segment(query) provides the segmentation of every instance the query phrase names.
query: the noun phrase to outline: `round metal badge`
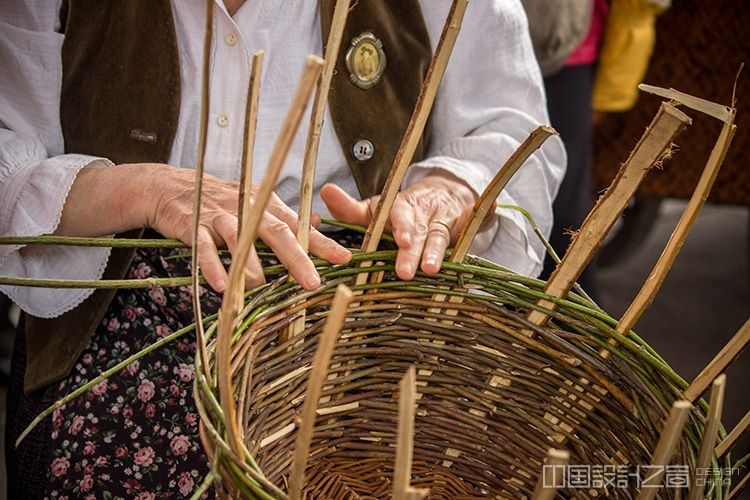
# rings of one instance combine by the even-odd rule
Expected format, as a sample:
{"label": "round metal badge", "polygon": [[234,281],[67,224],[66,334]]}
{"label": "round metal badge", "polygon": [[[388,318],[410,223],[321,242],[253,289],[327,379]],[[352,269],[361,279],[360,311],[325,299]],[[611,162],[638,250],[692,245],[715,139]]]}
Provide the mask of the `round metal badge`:
{"label": "round metal badge", "polygon": [[369,89],[379,82],[384,72],[386,65],[386,57],[383,47],[382,41],[369,32],[364,32],[353,39],[346,55],[346,65],[351,82],[358,87],[362,89]]}

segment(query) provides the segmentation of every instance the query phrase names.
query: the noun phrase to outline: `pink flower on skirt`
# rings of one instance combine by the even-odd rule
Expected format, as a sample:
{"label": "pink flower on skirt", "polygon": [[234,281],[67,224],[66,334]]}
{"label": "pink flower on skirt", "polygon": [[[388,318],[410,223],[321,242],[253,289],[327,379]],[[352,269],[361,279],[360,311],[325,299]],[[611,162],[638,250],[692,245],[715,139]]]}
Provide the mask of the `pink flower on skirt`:
{"label": "pink flower on skirt", "polygon": [[144,412],[146,417],[149,418],[153,418],[155,414],[156,410],[156,408],[154,404],[149,403],[146,408],[145,412]]}
{"label": "pink flower on skirt", "polygon": [[51,465],[51,471],[53,476],[58,477],[66,474],[70,464],[67,458],[63,457],[59,457],[54,459]]}
{"label": "pink flower on skirt", "polygon": [[126,447],[122,446],[116,448],[115,453],[115,457],[120,458],[124,457],[127,453],[128,451]]}
{"label": "pink flower on skirt", "polygon": [[119,321],[116,319],[118,318],[112,317],[108,323],[107,327],[108,331],[113,332],[117,331],[119,329],[120,325]]}
{"label": "pink flower on skirt", "polygon": [[154,450],[150,447],[145,447],[137,450],[134,454],[134,463],[139,466],[148,467],[152,463],[155,456]]}
{"label": "pink flower on skirt", "polygon": [[77,435],[82,429],[84,424],[84,417],[79,415],[75,417],[68,429],[69,434],[73,435]]}
{"label": "pink flower on skirt", "polygon": [[83,451],[84,456],[85,455],[92,455],[95,453],[96,449],[95,444],[91,441],[86,441]]}
{"label": "pink flower on skirt", "polygon": [[167,336],[172,333],[171,329],[168,325],[160,324],[156,326],[156,330],[157,336],[162,337],[162,338]]}
{"label": "pink flower on skirt", "polygon": [[174,368],[174,373],[180,378],[182,382],[189,382],[193,380],[195,372],[193,365],[186,364],[184,363],[180,363],[179,366]]}
{"label": "pink flower on skirt", "polygon": [[135,320],[136,316],[136,311],[134,307],[132,306],[127,306],[124,310],[124,314],[127,319],[127,320],[131,322]]}
{"label": "pink flower on skirt", "polygon": [[108,381],[106,380],[102,380],[102,381],[98,383],[91,388],[91,393],[96,396],[100,396],[104,395],[107,391],[108,387]]}
{"label": "pink flower on skirt", "polygon": [[127,365],[124,369],[126,373],[130,375],[134,375],[138,372],[140,364],[139,365],[139,360],[134,360],[134,361]]}
{"label": "pink flower on skirt", "polygon": [[184,435],[180,435],[173,438],[170,444],[172,451],[176,456],[182,455],[188,451],[190,446],[190,442],[188,438]]}
{"label": "pink flower on skirt", "polygon": [[80,487],[81,491],[89,491],[93,486],[93,480],[91,476],[91,475],[86,474],[83,478],[80,483]]}
{"label": "pink flower on skirt", "polygon": [[149,291],[149,296],[156,304],[160,306],[164,306],[167,302],[166,297],[162,288],[154,288]]}
{"label": "pink flower on skirt", "polygon": [[155,384],[148,379],[143,379],[140,384],[138,390],[138,397],[140,401],[145,402],[149,401],[153,397],[155,393]]}
{"label": "pink flower on skirt", "polygon": [[59,428],[63,422],[63,416],[61,411],[59,408],[54,410],[52,420],[52,424],[55,429]]}
{"label": "pink flower on skirt", "polygon": [[136,500],[155,500],[156,497],[154,493],[150,492],[141,492],[136,498]]}
{"label": "pink flower on skirt", "polygon": [[187,472],[182,472],[178,481],[178,486],[180,493],[184,496],[189,496],[192,491],[194,485],[194,481],[191,475]]}

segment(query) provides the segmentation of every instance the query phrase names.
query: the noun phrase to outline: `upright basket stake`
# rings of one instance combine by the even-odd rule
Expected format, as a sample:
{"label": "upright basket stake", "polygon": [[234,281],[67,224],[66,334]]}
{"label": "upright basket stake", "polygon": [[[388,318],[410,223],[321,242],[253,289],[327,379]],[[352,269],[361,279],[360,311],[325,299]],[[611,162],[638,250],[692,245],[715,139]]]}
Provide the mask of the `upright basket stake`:
{"label": "upright basket stake", "polygon": [[[652,457],[650,465],[658,470],[641,483],[641,489],[637,499],[640,500],[652,500],[655,496],[659,488],[655,487],[661,483],[665,473],[665,468],[670,462],[680,440],[689,412],[692,407],[690,402],[683,400],[677,400],[673,405]],[[645,483],[649,484],[653,487],[646,487]]]}
{"label": "upright basket stake", "polygon": [[710,383],[721,373],[725,371],[728,366],[747,346],[750,341],[750,319],[748,319],[740,329],[698,375],[683,393],[684,398],[692,402],[696,401],[707,388]]}
{"label": "upright basket stake", "polygon": [[[468,0],[453,0],[452,5],[418,97],[414,111],[396,155],[374,214],[365,234],[361,248],[363,252],[373,252],[377,249],[388,219],[392,207],[423,132],[460,29]],[[357,276],[356,285],[362,285],[368,280],[368,273],[363,273]],[[362,262],[360,267],[369,267],[372,262]]]}
{"label": "upright basket stake", "polygon": [[[604,238],[649,170],[662,158],[670,146],[675,136],[691,121],[689,117],[669,103],[662,103],[657,114],[626,162],[620,169],[613,183],[588,215],[578,233],[571,243],[565,255],[550,278],[545,288],[545,294],[561,298],[566,295],[600,246]],[[541,326],[545,324],[550,316],[542,310],[532,309],[526,318],[532,323]],[[556,308],[555,303],[542,298],[536,303],[540,308],[552,310]],[[527,335],[532,335],[532,331],[527,331]]]}
{"label": "upright basket stake", "polygon": [[238,241],[241,237],[243,228],[246,223],[245,218],[249,215],[250,201],[250,194],[252,186],[252,167],[257,124],[257,113],[259,101],[260,85],[262,78],[262,68],[264,57],[264,50],[259,50],[254,54],[251,67],[246,108],[245,131],[245,140],[243,151],[239,191],[238,212]]}
{"label": "upright basket stake", "polygon": [[396,453],[394,469],[393,492],[393,500],[399,500],[420,499],[426,497],[430,490],[425,489],[418,489],[410,486],[413,451],[414,427],[416,396],[416,372],[414,366],[410,366],[399,384],[399,416]]}
{"label": "upright basket stake", "polygon": [[321,393],[326,380],[333,351],[340,334],[353,294],[347,286],[340,284],[337,288],[327,320],[323,329],[315,355],[305,394],[299,431],[296,438],[294,452],[291,469],[289,495],[292,500],[300,500],[304,483],[304,476],[312,438],[317,409]]}
{"label": "upright basket stake", "polygon": [[[317,86],[313,103],[305,150],[301,180],[299,214],[296,230],[296,239],[306,253],[309,248],[309,238],[310,232],[314,182],[321,132],[324,120],[326,105],[348,15],[351,0],[337,0],[324,54],[325,64]],[[307,312],[303,309],[300,316],[288,328],[283,330],[280,336],[282,342],[299,334],[304,328]]]}
{"label": "upright basket stake", "polygon": [[251,205],[246,227],[240,237],[229,273],[229,282],[223,298],[218,320],[216,353],[218,381],[221,405],[227,424],[228,441],[232,449],[238,456],[242,456],[241,440],[237,424],[233,386],[231,378],[231,343],[234,321],[242,307],[244,294],[244,274],[245,264],[255,241],[260,221],[299,125],[316,80],[322,68],[323,60],[315,56],[308,56],[297,88],[269,159],[265,174],[256,198]]}
{"label": "upright basket stake", "polygon": [[711,393],[706,423],[704,427],[703,434],[694,473],[692,478],[688,500],[697,500],[703,497],[703,492],[705,488],[705,483],[699,486],[698,482],[700,478],[705,477],[704,472],[709,467],[715,448],[718,437],[718,432],[721,421],[726,383],[726,375],[722,374],[714,380]]}
{"label": "upright basket stake", "polygon": [[564,486],[565,473],[565,469],[569,462],[570,454],[568,450],[551,448],[549,449],[539,478],[532,496],[532,500],[552,500],[555,496],[558,489]]}
{"label": "upright basket stake", "polygon": [[[634,326],[653,301],[704,205],[723,162],[736,130],[734,123],[736,109],[727,107],[673,90],[668,91],[657,87],[641,86],[642,89],[657,94],[671,97],[691,108],[720,119],[725,123],[707,161],[702,174],[686,208],[653,269],[639,292],[619,321],[615,331],[626,336]],[[611,355],[611,351],[604,348],[599,353],[606,358]],[[619,345],[615,339],[611,337],[609,344],[615,346]]]}
{"label": "upright basket stake", "polygon": [[210,379],[205,341],[205,333],[202,321],[202,316],[200,300],[200,279],[198,238],[203,177],[208,130],[209,97],[210,58],[213,29],[213,0],[206,0],[206,19],[203,49],[203,57],[199,135],[199,139],[195,171],[195,189],[192,226],[191,271],[191,284],[193,292],[192,296],[195,324],[197,348],[205,378]]}
{"label": "upright basket stake", "polygon": [[742,418],[739,423],[735,426],[719,444],[716,448],[716,455],[720,460],[733,446],[750,428],[750,411],[748,411]]}

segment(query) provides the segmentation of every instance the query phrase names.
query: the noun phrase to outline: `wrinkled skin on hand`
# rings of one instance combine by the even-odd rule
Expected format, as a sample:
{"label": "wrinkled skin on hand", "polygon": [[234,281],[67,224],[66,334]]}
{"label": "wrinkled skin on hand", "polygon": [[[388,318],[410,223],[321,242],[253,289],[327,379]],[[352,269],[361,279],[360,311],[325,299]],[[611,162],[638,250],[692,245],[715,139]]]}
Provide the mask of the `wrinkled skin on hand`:
{"label": "wrinkled skin on hand", "polygon": [[[453,244],[470,217],[477,196],[464,182],[448,173],[439,171],[420,180],[398,194],[389,217],[389,226],[399,248],[396,263],[396,274],[407,281],[413,278],[418,268],[430,275],[439,271],[447,248]],[[333,217],[341,221],[366,226],[370,223],[378,203],[379,195],[362,201],[354,199],[337,186],[328,183],[321,190],[321,196]]]}

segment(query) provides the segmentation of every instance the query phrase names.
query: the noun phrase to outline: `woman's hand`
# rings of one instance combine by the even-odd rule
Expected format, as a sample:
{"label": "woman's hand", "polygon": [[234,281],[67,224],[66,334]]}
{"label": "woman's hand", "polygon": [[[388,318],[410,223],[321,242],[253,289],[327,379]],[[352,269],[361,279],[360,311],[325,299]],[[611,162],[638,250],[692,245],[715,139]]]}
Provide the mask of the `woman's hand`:
{"label": "woman's hand", "polygon": [[[448,173],[438,171],[415,183],[397,195],[389,219],[390,227],[399,249],[396,262],[396,273],[401,279],[409,280],[413,278],[419,266],[426,274],[434,274],[439,271],[447,248],[454,242],[471,215],[472,209],[477,196],[465,183]],[[340,221],[366,226],[370,223],[378,203],[379,196],[360,201],[351,197],[340,188],[332,184],[326,184],[321,190],[321,197],[326,204],[332,216]]]}
{"label": "woman's hand", "polygon": [[[177,239],[192,246],[192,217],[194,198],[195,171],[161,164],[130,164],[104,168],[85,168],[80,171],[69,193],[56,234],[72,236],[94,236],[116,233],[140,227],[152,227],[166,237]],[[219,292],[225,289],[228,277],[218,255],[217,247],[225,244],[233,254],[237,244],[239,183],[204,175],[198,237],[200,267],[209,285]],[[316,289],[320,284],[320,278],[310,258],[297,242],[294,232],[297,222],[297,214],[283,203],[277,196],[273,195],[261,219],[258,235],[270,247],[296,280],[306,289]],[[349,262],[352,253],[313,228],[310,235],[310,252],[334,264]],[[253,286],[263,283],[264,278],[258,256],[252,253],[246,265],[246,285]]]}
{"label": "woman's hand", "polygon": [[[216,291],[223,291],[227,283],[227,274],[218,257],[217,246],[226,245],[233,254],[238,242],[238,183],[204,175],[198,239],[200,266],[207,281]],[[163,180],[160,187],[151,188],[151,210],[147,217],[147,225],[155,229],[168,238],[176,238],[192,246],[192,219],[195,175],[193,170],[162,166],[153,174]],[[306,289],[315,290],[320,284],[320,277],[308,255],[297,242],[295,232],[298,216],[273,193],[261,219],[258,235],[273,251],[292,276]],[[310,253],[336,264],[348,262],[352,256],[349,251],[313,228],[310,235]],[[247,264],[246,281],[250,286],[264,283],[264,277],[258,256],[252,253]],[[257,191],[254,186],[251,196]]]}

